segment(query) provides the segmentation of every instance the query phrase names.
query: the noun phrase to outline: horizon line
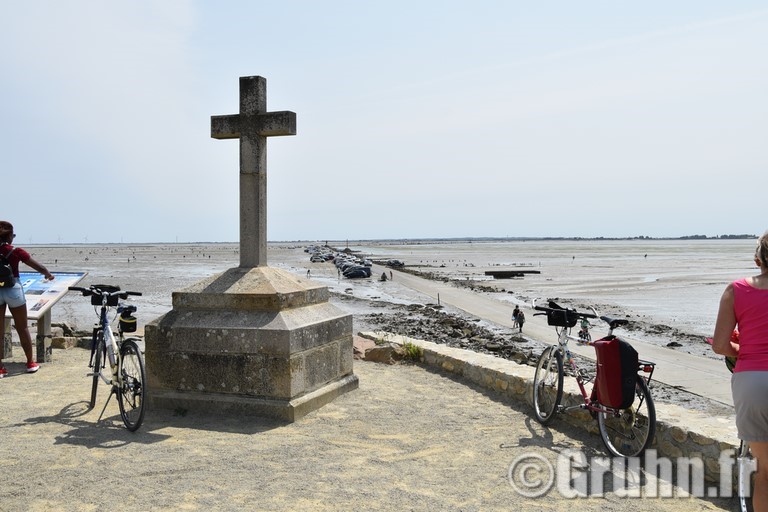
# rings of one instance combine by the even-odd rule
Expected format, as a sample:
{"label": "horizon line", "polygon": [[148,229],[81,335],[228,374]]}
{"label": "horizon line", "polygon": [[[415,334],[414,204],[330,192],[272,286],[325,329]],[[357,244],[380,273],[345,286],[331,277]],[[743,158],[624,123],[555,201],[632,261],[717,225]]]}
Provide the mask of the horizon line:
{"label": "horizon line", "polygon": [[[604,240],[608,241],[631,240],[723,240],[746,239],[757,239],[758,235],[750,234],[726,234],[713,236],[705,235],[693,235],[671,236],[662,237],[641,235],[637,236],[534,236],[504,237],[496,236],[436,237],[353,239],[310,239],[276,240],[268,241],[267,244],[296,243],[309,244],[324,243],[328,245],[332,242],[336,244],[355,242],[442,242],[505,241],[545,241],[550,240],[559,241],[597,241]],[[162,241],[122,242],[31,242],[24,245],[33,246],[82,246],[105,245],[191,245],[198,244],[239,245],[239,241],[190,241],[186,242],[172,241]]]}

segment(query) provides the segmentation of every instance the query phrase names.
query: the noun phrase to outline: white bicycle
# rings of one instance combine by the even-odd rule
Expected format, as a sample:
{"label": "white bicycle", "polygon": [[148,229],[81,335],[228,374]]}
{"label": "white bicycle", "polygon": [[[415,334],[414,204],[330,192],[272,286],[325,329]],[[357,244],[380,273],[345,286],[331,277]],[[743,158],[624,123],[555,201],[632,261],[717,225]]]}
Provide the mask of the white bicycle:
{"label": "white bicycle", "polygon": [[[120,299],[126,299],[129,295],[140,296],[141,292],[120,291],[120,287],[109,285],[92,285],[88,288],[69,287],[69,290],[78,291],[84,296],[90,296],[92,305],[98,310],[99,324],[93,329],[90,363],[92,382],[90,408],[94,407],[100,380],[111,386],[111,392],[102,410],[102,416],[112,396],[117,395],[120,413],[126,428],[130,431],[136,431],[142,424],[145,411],[146,375],[143,357],[137,342],[138,338],[124,337],[124,332],[135,332],[136,320],[131,314],[136,311],[136,306],[124,306],[119,304]],[[114,308],[121,317],[118,326],[118,340],[111,330],[110,313]]]}

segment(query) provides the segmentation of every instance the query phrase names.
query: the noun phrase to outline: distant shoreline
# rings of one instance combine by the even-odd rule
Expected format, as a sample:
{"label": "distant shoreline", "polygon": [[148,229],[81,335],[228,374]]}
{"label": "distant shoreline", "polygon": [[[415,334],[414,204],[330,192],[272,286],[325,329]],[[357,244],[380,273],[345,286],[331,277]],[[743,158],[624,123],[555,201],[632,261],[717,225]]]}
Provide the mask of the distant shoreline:
{"label": "distant shoreline", "polygon": [[[677,237],[651,237],[647,236],[625,237],[478,237],[412,238],[373,239],[321,240],[293,240],[267,241],[271,245],[288,244],[317,244],[321,243],[331,246],[349,245],[350,243],[361,244],[399,244],[406,245],[486,242],[531,241],[575,241],[579,242],[588,241],[700,241],[739,240],[758,239],[757,235],[750,234],[730,235],[715,236],[697,235],[689,235]],[[163,245],[176,246],[221,245],[239,245],[238,241],[220,242],[197,241],[199,242],[91,242],[69,243],[28,243],[22,245],[32,247],[86,247],[109,246],[144,246],[151,247]]]}
{"label": "distant shoreline", "polygon": [[650,237],[646,236],[628,237],[465,237],[443,238],[401,238],[391,239],[329,240],[268,242],[272,243],[317,243],[324,242],[330,245],[340,245],[346,243],[370,243],[403,244],[425,243],[430,244],[486,242],[527,241],[647,241],[702,241],[758,239],[758,235],[744,234],[741,235],[722,235],[711,237],[704,235],[693,235],[677,237]]}

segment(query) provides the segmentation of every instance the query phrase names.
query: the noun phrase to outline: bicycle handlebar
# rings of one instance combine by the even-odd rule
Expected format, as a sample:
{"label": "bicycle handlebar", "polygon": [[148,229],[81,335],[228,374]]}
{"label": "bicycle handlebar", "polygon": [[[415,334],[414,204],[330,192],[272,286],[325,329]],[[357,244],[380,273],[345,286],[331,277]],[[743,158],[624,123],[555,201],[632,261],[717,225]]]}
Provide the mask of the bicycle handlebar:
{"label": "bicycle handlebar", "polygon": [[580,312],[574,309],[570,309],[564,308],[552,301],[549,301],[549,307],[541,306],[536,306],[534,300],[533,305],[533,309],[543,312],[541,313],[535,313],[534,316],[557,312],[567,312],[566,315],[573,315],[579,318],[598,318],[607,323],[612,330],[618,327],[629,324],[629,320],[625,319],[618,319],[607,316],[601,316],[594,313],[586,313]]}
{"label": "bicycle handlebar", "polygon": [[126,299],[128,295],[141,296],[142,292],[125,291],[121,291],[119,287],[108,285],[92,285],[88,288],[73,286],[68,287],[68,290],[81,292],[83,296],[100,295],[113,296],[117,296],[122,299]]}
{"label": "bicycle handlebar", "polygon": [[574,309],[568,309],[560,306],[552,301],[549,302],[549,307],[541,306],[536,306],[534,300],[533,309],[544,312],[542,314],[549,312],[566,311],[570,314],[575,315],[582,318],[601,318],[597,314],[580,312]]}

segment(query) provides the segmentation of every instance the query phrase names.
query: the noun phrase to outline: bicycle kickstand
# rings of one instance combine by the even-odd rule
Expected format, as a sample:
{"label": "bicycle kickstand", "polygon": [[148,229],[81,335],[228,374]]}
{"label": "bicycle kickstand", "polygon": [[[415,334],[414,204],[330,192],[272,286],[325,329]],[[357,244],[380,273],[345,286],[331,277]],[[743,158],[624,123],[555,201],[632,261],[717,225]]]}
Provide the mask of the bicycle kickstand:
{"label": "bicycle kickstand", "polygon": [[100,422],[102,418],[107,406],[111,400],[112,396],[117,394],[117,387],[113,386],[110,393],[108,398],[102,410],[98,419],[97,418],[97,422]]}

